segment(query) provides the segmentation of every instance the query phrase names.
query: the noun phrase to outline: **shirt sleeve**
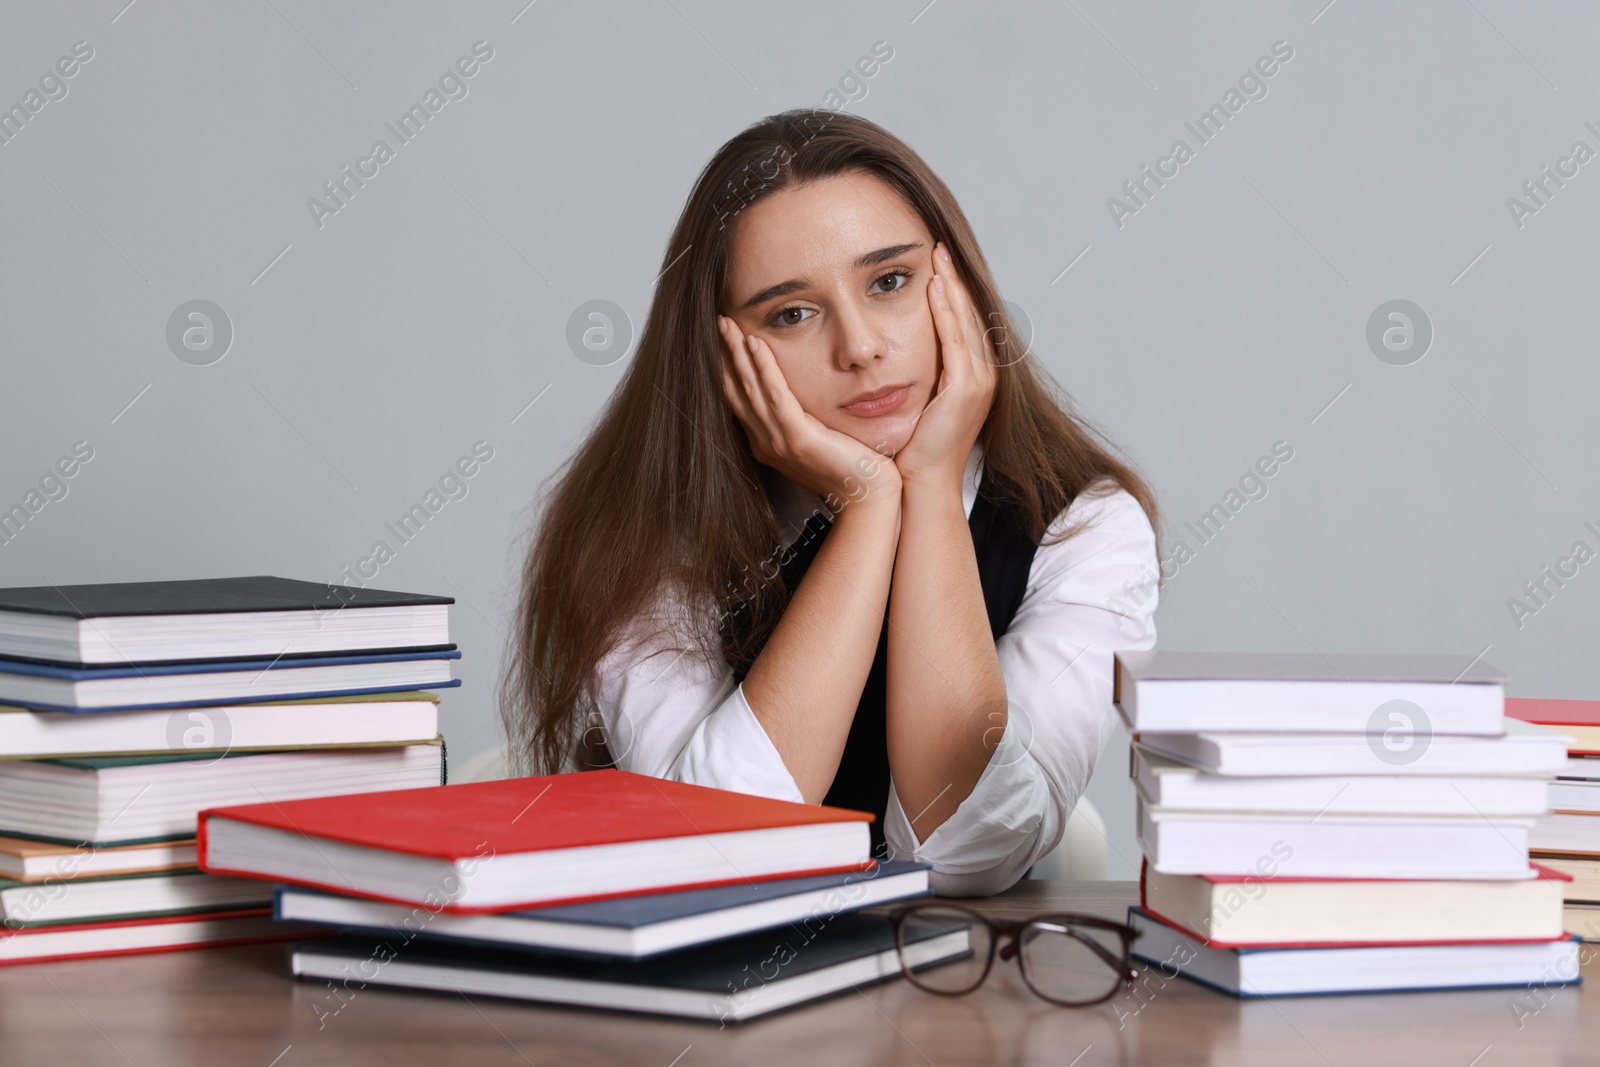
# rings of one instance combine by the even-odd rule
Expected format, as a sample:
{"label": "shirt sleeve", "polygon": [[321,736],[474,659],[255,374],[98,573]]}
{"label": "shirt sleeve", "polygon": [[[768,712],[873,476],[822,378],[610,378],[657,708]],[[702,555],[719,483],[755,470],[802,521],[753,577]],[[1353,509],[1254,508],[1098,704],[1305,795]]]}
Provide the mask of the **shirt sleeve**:
{"label": "shirt sleeve", "polygon": [[731,666],[721,656],[682,650],[687,643],[673,640],[672,631],[653,616],[636,621],[597,668],[594,695],[608,750],[619,768],[633,772],[755,795],[804,803],[804,797],[746,699],[741,684],[734,683]]}
{"label": "shirt sleeve", "polygon": [[1137,500],[1121,488],[1101,497],[1076,499],[1047,532],[1047,541],[1066,525],[1088,520],[1090,525],[1065,541],[1039,546],[1023,600],[1008,630],[995,642],[1009,703],[1007,726],[979,781],[955,812],[919,844],[892,784],[884,829],[892,857],[931,863],[934,893],[946,896],[981,896],[1003,891],[1017,882],[1033,862],[1054,849],[1113,729],[1112,653],[1153,648],[1159,572],[1153,530]]}

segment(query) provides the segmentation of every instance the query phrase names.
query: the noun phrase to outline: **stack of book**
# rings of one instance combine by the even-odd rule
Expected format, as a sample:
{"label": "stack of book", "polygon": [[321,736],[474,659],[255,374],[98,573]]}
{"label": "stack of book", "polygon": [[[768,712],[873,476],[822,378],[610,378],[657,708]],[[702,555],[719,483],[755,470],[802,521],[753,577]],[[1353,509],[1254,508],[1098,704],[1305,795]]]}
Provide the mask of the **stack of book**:
{"label": "stack of book", "polygon": [[0,589],[0,963],[156,950],[281,937],[293,933],[272,921],[269,895],[257,881],[204,874],[196,866],[197,813],[211,806],[386,790],[442,782],[445,763],[434,689],[460,684],[451,678],[447,599],[263,577]]}
{"label": "stack of book", "polygon": [[1537,819],[1530,840],[1534,861],[1571,876],[1565,887],[1565,924],[1567,931],[1587,941],[1600,941],[1600,701],[1551,699],[1507,698],[1507,715],[1517,720],[1553,727],[1571,739],[1568,758],[1549,789],[1552,812]]}
{"label": "stack of book", "polygon": [[1502,675],[1470,657],[1374,654],[1216,654],[1161,651],[1117,654],[1114,698],[1134,738],[1132,771],[1138,794],[1139,839],[1145,854],[1140,904],[1129,918],[1143,933],[1134,950],[1142,960],[1236,995],[1252,996],[1571,983],[1578,982],[1578,943],[1563,931],[1562,898],[1567,875],[1529,861],[1530,830],[1549,809],[1550,777],[1566,765],[1568,736],[1506,717]]}
{"label": "stack of book", "polygon": [[[589,772],[210,810],[201,815],[200,867],[220,875],[278,881],[278,918],[339,927],[342,935],[298,945],[291,956],[294,974],[327,983],[328,995],[314,1009],[320,1018],[337,1013],[355,990],[374,984],[738,1022],[902,973],[891,920],[860,910],[929,894],[927,864],[871,861],[867,813],[780,801],[608,769]],[[966,924],[908,925],[907,959],[918,968],[971,953]]]}

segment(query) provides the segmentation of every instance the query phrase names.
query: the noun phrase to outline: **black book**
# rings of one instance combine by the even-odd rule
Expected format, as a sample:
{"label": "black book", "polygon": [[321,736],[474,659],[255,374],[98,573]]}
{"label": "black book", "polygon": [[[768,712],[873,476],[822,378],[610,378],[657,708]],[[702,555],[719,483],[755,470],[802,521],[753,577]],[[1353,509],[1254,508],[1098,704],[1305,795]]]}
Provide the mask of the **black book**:
{"label": "black book", "polygon": [[151,664],[246,658],[450,649],[447,611],[454,598],[264,576],[32,587],[0,589],[0,656],[68,665]]}
{"label": "black book", "polygon": [[[634,961],[408,938],[399,931],[385,935],[346,935],[297,945],[291,957],[295,976],[341,983],[347,990],[376,985],[480,995],[730,1022],[742,1021],[902,974],[891,920],[882,914],[848,913],[817,923],[798,924]],[[910,964],[919,970],[971,955],[970,927],[962,922],[908,923],[906,943]],[[332,1011],[343,1002],[330,995]]]}

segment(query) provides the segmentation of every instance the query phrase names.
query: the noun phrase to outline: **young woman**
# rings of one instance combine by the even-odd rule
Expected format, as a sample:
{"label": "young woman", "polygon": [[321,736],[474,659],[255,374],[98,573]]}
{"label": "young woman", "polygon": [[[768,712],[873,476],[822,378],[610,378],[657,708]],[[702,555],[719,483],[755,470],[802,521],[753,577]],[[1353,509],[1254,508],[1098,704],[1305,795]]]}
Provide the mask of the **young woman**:
{"label": "young woman", "polygon": [[538,526],[525,569],[503,714],[521,769],[546,771],[604,765],[743,792],[872,811],[878,855],[931,862],[936,892],[971,896],[1005,890],[1057,842],[1112,727],[1111,652],[1154,645],[1157,510],[1148,486],[1079,420],[1034,356],[1021,350],[970,226],[947,187],[909,147],[869,121],[845,114],[795,111],[761,120],[725,144],[703,170],[673,233],[636,355],[594,429],[561,474]]}

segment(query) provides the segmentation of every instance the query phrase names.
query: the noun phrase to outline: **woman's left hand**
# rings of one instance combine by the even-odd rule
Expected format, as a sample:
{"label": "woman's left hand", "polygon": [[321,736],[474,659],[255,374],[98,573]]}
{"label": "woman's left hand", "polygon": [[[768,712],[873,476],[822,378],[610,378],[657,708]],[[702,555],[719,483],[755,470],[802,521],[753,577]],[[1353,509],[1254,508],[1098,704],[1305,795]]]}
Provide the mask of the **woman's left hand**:
{"label": "woman's left hand", "polygon": [[938,337],[941,369],[937,390],[917,421],[910,441],[893,457],[906,486],[922,482],[951,484],[959,489],[971,450],[991,408],[998,381],[997,356],[969,293],[957,275],[947,249],[942,242],[936,245],[933,256],[934,274],[926,290]]}

